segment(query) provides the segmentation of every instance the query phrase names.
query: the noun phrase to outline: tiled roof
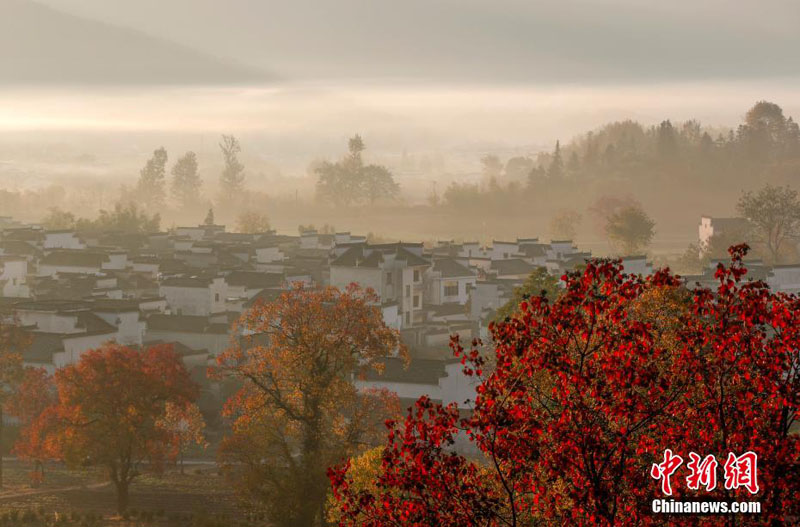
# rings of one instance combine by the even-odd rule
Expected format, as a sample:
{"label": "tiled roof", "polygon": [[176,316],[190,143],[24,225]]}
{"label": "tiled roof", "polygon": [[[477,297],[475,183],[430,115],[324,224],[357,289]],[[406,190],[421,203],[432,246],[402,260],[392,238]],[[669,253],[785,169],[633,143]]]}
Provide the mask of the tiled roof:
{"label": "tiled roof", "polygon": [[100,268],[104,262],[108,262],[108,256],[103,253],[94,252],[82,250],[57,250],[46,255],[39,261],[40,265],[46,265],[72,267],[93,267]]}
{"label": "tiled roof", "polygon": [[215,334],[227,334],[229,330],[229,324],[210,322],[208,317],[204,316],[178,315],[152,314],[147,317],[148,330],[165,331],[171,331],[188,333]]}
{"label": "tiled roof", "polygon": [[475,273],[466,266],[451,258],[440,258],[434,260],[432,270],[435,272],[439,272],[443,278],[456,277],[466,277],[473,276]]}
{"label": "tiled roof", "polygon": [[517,275],[530,274],[534,269],[535,267],[521,259],[515,259],[495,260],[491,262],[491,269],[497,272],[499,276],[510,275]]}

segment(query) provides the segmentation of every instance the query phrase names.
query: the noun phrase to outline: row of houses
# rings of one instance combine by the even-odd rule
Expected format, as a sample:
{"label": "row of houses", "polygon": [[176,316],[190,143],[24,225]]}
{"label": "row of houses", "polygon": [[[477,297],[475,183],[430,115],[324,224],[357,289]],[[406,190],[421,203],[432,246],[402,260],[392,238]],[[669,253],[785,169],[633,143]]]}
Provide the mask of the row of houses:
{"label": "row of houses", "polygon": [[[537,267],[557,276],[585,262],[592,254],[578,250],[569,240],[541,241],[534,237],[488,243],[443,241],[430,245],[406,242],[375,244],[348,232],[325,234],[310,230],[294,236],[269,232],[257,234],[228,233],[222,225],[203,225],[147,234],[108,232],[49,231],[37,226],[6,222],[0,226],[0,317],[19,325],[31,336],[24,352],[25,363],[53,370],[78,360],[81,354],[111,340],[133,347],[170,342],[200,378],[208,364],[231,343],[231,323],[255,303],[273,301],[292,284],[346,286],[353,282],[375,290],[385,322],[399,331],[411,354],[411,367],[405,368],[390,360],[384,374],[359,381],[362,386],[386,387],[409,401],[424,393],[444,402],[457,402],[466,408],[471,386],[463,377],[448,348],[450,336],[456,333],[466,340],[486,336],[488,324],[496,310],[508,302],[514,291]],[[800,266],[768,267],[753,261],[753,273],[782,290],[800,290]],[[643,255],[623,259],[626,272],[648,275],[653,270]],[[711,266],[708,273],[689,279],[701,282],[714,280]]]}

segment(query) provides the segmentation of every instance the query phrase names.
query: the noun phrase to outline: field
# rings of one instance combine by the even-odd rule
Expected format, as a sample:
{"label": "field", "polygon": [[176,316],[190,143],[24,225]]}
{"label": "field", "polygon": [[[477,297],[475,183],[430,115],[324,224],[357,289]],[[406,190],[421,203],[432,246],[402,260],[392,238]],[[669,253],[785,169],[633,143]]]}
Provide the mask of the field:
{"label": "field", "polygon": [[136,479],[131,488],[129,514],[122,518],[116,514],[114,489],[103,477],[102,471],[95,469],[69,470],[61,464],[50,463],[45,466],[45,480],[37,489],[30,485],[30,464],[7,459],[4,463],[4,485],[0,494],[0,527],[20,525],[43,526],[53,525],[99,527],[106,526],[137,526],[202,527],[263,525],[255,516],[246,514],[239,508],[230,487],[218,473],[214,465],[209,463],[187,466],[183,476],[174,468],[161,476],[143,474]]}

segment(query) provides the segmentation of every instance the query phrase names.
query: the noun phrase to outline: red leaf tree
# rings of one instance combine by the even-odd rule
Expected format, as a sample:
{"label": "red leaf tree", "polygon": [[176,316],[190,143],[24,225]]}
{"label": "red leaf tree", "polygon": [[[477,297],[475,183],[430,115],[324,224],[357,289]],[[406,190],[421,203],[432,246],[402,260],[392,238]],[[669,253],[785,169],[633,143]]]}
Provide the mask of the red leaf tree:
{"label": "red leaf tree", "polygon": [[58,370],[55,375],[57,402],[46,408],[21,435],[29,444],[17,446],[24,451],[42,452],[75,465],[96,465],[105,467],[117,493],[117,504],[120,514],[128,508],[129,488],[145,462],[155,469],[161,466],[175,438],[159,423],[165,415],[168,402],[183,405],[195,399],[197,389],[180,359],[168,345],[154,346],[141,351],[114,344],[108,344],[101,348],[85,352],[78,363]]}
{"label": "red leaf tree", "polygon": [[31,475],[32,481],[36,487],[44,480],[44,461],[55,457],[55,448],[42,441],[46,434],[41,430],[42,426],[49,425],[49,420],[39,418],[45,410],[56,402],[56,392],[53,377],[49,375],[45,369],[28,367],[23,370],[17,389],[6,402],[6,412],[16,418],[20,427],[20,435],[14,445],[12,452],[22,459],[26,459],[34,462],[34,470]]}
{"label": "red leaf tree", "polygon": [[[644,278],[624,274],[618,261],[594,260],[582,272],[564,276],[565,292],[552,303],[538,296],[522,303],[517,317],[491,327],[495,354],[485,358],[477,341],[466,350],[456,337],[452,345],[467,374],[482,377],[472,415],[461,419],[455,406],[442,407],[423,397],[402,423],[392,424],[380,474],[369,491],[355,487],[345,465],[328,471],[345,525],[490,525],[663,525],[778,524],[796,513],[800,456],[797,437],[788,433],[800,404],[799,352],[800,304],[796,296],[771,292],[765,284],[745,280],[744,246],[731,248],[732,264],[717,269],[718,288],[688,290],[666,269]],[[662,498],[659,485],[650,475],[651,464],[660,462],[667,447],[687,458],[690,451],[718,456],[720,474],[728,453],[758,452],[761,492],[753,497],[743,489],[723,491],[715,499],[762,500],[761,516],[696,517],[656,515],[650,512],[651,499]],[[467,434],[483,455],[471,460],[453,451],[456,435]],[[676,497],[709,497],[687,489],[684,480],[675,475]]]}

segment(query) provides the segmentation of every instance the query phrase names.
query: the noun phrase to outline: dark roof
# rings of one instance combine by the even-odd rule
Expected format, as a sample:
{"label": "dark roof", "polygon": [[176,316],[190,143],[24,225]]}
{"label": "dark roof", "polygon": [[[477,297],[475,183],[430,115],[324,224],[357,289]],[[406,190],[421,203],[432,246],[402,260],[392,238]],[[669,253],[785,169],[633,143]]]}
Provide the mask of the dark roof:
{"label": "dark roof", "polygon": [[272,288],[281,287],[285,280],[284,276],[280,273],[268,273],[253,271],[233,271],[224,278],[228,284],[234,286],[244,286],[248,288]]}
{"label": "dark roof", "polygon": [[103,334],[108,334],[117,332],[117,328],[114,326],[108,323],[93,313],[87,312],[80,312],[78,315],[78,321],[76,326],[85,330],[85,333],[64,335],[64,338],[70,338],[74,336],[96,335]]}
{"label": "dark roof", "polygon": [[396,259],[406,261],[407,266],[415,266],[430,265],[430,261],[411,252],[408,247],[418,248],[423,244],[394,243],[392,244],[366,245],[358,245],[350,246],[338,257],[333,260],[330,265],[334,266],[353,267],[377,267],[384,261],[384,255],[394,254]]}
{"label": "dark roof", "polygon": [[454,277],[467,277],[472,276],[475,274],[472,270],[451,258],[434,259],[432,271],[439,272],[443,278]]}
{"label": "dark roof", "polygon": [[178,341],[172,341],[155,340],[144,342],[142,347],[147,347],[159,345],[167,345],[171,346],[174,352],[178,355],[182,357],[206,354],[209,352],[205,349],[194,349]]}
{"label": "dark roof", "polygon": [[544,244],[532,243],[530,244],[526,244],[520,247],[520,253],[524,254],[527,257],[533,257],[546,256],[547,252],[548,246]]}
{"label": "dark roof", "polygon": [[749,226],[749,222],[747,219],[738,217],[710,217],[712,226],[716,229],[724,230],[727,229],[740,229]]}
{"label": "dark roof", "polygon": [[431,313],[435,316],[442,316],[463,315],[467,315],[467,307],[464,305],[456,303],[446,303],[436,306],[431,306],[430,309]]}
{"label": "dark roof", "polygon": [[30,339],[21,351],[24,362],[43,364],[49,364],[53,362],[53,354],[63,352],[64,348],[62,339],[60,335],[37,332],[27,332]]}
{"label": "dark roof", "polygon": [[108,261],[107,254],[81,250],[60,250],[49,253],[40,260],[40,265],[68,266],[69,267],[101,267],[103,263]]}
{"label": "dark roof", "polygon": [[533,271],[535,267],[521,259],[513,259],[495,260],[491,262],[491,269],[497,271],[498,275],[518,275],[529,274]]}
{"label": "dark roof", "polygon": [[384,366],[384,370],[381,374],[370,369],[366,374],[366,380],[392,382],[398,382],[420,384],[437,385],[440,378],[445,377],[445,362],[440,360],[422,359],[412,359],[410,363],[407,367],[402,359],[398,358],[385,358],[380,361]]}
{"label": "dark roof", "polygon": [[248,309],[254,305],[261,303],[267,304],[278,300],[283,292],[284,291],[273,289],[264,289],[258,293],[254,296],[245,302],[243,308]]}
{"label": "dark roof", "polygon": [[97,299],[92,302],[92,310],[96,312],[109,313],[118,313],[135,311],[139,311],[139,302],[134,300],[108,299]]}
{"label": "dark roof", "polygon": [[229,330],[229,325],[221,323],[210,322],[209,318],[205,316],[179,315],[168,315],[167,314],[152,314],[147,317],[148,330],[167,331],[171,331],[187,333],[194,333],[227,334]]}
{"label": "dark roof", "polygon": [[40,253],[39,249],[27,242],[19,240],[4,240],[0,242],[0,252],[1,252],[7,255],[34,255]]}
{"label": "dark roof", "polygon": [[203,277],[171,277],[164,280],[159,284],[163,286],[174,287],[197,288],[207,288],[211,283],[211,279]]}

